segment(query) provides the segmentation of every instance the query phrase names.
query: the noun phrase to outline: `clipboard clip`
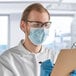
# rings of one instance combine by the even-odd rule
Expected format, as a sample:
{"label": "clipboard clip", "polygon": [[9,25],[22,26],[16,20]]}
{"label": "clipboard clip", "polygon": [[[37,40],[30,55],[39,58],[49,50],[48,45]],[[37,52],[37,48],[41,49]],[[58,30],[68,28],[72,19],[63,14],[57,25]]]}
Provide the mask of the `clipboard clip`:
{"label": "clipboard clip", "polygon": [[71,47],[71,49],[74,48],[76,48],[76,42],[74,42]]}

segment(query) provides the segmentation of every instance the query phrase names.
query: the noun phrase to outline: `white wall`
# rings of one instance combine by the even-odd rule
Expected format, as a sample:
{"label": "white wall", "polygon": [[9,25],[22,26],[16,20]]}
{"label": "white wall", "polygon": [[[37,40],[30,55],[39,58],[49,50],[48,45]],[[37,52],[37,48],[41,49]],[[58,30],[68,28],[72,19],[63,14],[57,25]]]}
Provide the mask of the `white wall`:
{"label": "white wall", "polygon": [[24,38],[23,34],[24,35],[25,34],[21,31],[20,26],[20,22],[21,14],[19,13],[13,13],[11,14],[10,15],[10,20],[9,27],[9,31],[10,35],[8,36],[10,37],[9,40],[10,38],[9,44],[10,42],[10,47],[12,47],[18,44],[20,40]]}
{"label": "white wall", "polygon": [[76,16],[75,16],[71,26],[71,38],[72,36],[71,41],[72,45],[74,45],[72,44],[76,42]]}

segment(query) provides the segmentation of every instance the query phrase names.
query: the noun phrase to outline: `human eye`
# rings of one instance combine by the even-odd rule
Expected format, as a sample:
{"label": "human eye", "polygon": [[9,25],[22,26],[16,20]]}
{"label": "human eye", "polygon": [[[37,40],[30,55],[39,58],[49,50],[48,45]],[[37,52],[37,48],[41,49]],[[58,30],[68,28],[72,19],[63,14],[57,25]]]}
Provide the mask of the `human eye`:
{"label": "human eye", "polygon": [[46,24],[45,22],[45,27],[48,28],[50,28],[51,24],[52,23],[47,22]]}
{"label": "human eye", "polygon": [[38,23],[34,22],[30,25],[33,25],[31,26],[36,28],[40,25]]}

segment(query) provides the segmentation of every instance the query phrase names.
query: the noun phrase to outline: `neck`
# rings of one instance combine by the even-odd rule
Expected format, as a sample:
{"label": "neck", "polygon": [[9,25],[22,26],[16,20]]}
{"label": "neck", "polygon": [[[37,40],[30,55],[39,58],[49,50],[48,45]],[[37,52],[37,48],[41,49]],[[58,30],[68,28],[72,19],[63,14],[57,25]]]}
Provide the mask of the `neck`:
{"label": "neck", "polygon": [[41,49],[41,45],[35,45],[32,43],[31,43],[29,39],[25,39],[24,44],[23,44],[25,48],[29,51],[33,53],[39,53]]}

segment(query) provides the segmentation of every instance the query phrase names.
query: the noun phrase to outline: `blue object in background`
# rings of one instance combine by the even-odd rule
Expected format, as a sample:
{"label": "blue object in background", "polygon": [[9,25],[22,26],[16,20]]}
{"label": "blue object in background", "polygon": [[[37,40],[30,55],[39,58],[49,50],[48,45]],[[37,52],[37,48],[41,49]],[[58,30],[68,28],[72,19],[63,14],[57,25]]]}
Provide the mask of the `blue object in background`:
{"label": "blue object in background", "polygon": [[54,65],[52,63],[50,60],[50,59],[47,60],[41,63],[41,67],[40,76],[50,76],[51,73]]}
{"label": "blue object in background", "polygon": [[0,54],[1,54],[6,50],[8,46],[6,45],[0,45]]}

